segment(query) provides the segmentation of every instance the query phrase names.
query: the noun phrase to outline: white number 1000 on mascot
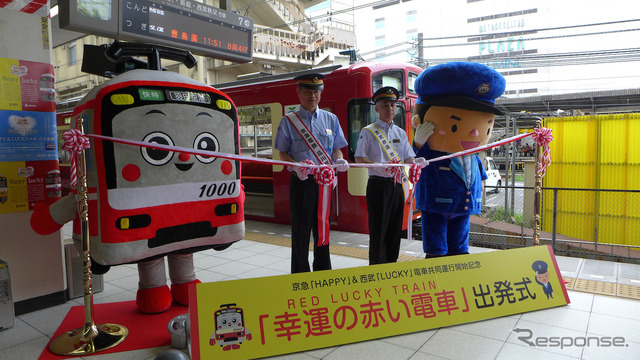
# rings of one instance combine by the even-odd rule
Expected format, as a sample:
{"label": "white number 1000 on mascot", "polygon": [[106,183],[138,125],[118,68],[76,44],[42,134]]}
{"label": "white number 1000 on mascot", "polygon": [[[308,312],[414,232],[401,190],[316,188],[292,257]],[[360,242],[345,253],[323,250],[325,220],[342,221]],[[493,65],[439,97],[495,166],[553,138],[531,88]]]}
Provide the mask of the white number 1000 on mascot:
{"label": "white number 1000 on mascot", "polygon": [[[109,266],[137,262],[140,280],[136,300],[138,308],[144,313],[156,313],[168,310],[173,302],[188,306],[188,286],[197,282],[193,262],[193,252],[212,248],[221,250],[244,237],[244,194],[240,182],[240,167],[238,162],[216,157],[209,157],[136,146],[91,138],[91,146],[87,153],[87,176],[89,204],[89,228],[93,272],[105,272]],[[74,111],[71,128],[75,128],[77,120],[82,119],[87,133],[164,145],[235,154],[239,153],[238,120],[235,106],[227,95],[209,86],[173,72],[135,69],[123,73],[88,93]],[[46,233],[47,223],[63,224],[73,218],[73,240],[80,241],[80,223],[77,214],[75,197],[71,195],[44,209],[36,210],[31,224],[37,232]],[[171,290],[166,284],[164,256],[168,261]]]}

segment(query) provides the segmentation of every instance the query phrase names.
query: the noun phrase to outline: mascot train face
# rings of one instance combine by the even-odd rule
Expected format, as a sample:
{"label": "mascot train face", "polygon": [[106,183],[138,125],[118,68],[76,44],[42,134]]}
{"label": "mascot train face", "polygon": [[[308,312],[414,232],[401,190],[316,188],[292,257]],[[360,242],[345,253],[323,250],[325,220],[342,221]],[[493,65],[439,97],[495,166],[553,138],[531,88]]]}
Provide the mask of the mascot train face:
{"label": "mascot train face", "polygon": [[[88,161],[88,188],[98,196],[90,196],[89,214],[92,243],[92,257],[102,265],[111,265],[137,261],[174,252],[229,243],[241,239],[244,231],[239,167],[236,163],[225,159],[147,148],[93,139]],[[77,108],[71,126],[75,127],[78,120],[83,119],[88,133],[172,146],[230,153],[238,153],[237,115],[233,103],[223,93],[175,73],[144,70],[131,70],[89,93]]]}
{"label": "mascot train face", "polygon": [[[91,137],[91,147],[86,151],[89,233],[93,273],[105,273],[111,265],[138,263],[139,285],[136,300],[138,308],[144,313],[155,313],[168,310],[173,302],[188,306],[188,287],[199,282],[195,275],[192,252],[210,248],[221,250],[244,237],[244,193],[241,186],[239,163],[225,159],[129,145]],[[235,154],[239,154],[239,141],[237,111],[230,98],[220,91],[176,73],[154,70],[137,69],[127,71],[90,91],[73,112],[71,128],[79,128],[81,122],[86,133],[154,144]],[[53,233],[68,221],[74,220],[73,239],[81,242],[81,223],[75,194],[71,194],[48,206],[39,203],[31,218],[32,229],[41,234]],[[141,52],[160,69],[159,58],[161,54],[176,61],[179,57],[187,66],[196,64],[193,57],[172,49],[114,42],[105,52],[116,54]],[[167,286],[164,259],[167,255],[171,289]],[[107,72],[99,68],[95,74],[103,75]],[[88,58],[85,46],[85,63]]]}

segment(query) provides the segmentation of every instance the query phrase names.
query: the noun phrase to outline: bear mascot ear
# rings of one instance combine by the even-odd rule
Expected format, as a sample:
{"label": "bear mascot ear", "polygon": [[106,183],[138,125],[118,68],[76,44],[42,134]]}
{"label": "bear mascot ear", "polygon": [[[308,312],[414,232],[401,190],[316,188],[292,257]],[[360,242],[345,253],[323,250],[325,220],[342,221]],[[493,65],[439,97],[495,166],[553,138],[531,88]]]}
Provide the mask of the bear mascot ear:
{"label": "bear mascot ear", "polygon": [[41,235],[46,235],[51,234],[60,229],[66,223],[73,220],[77,217],[77,210],[75,198],[75,194],[71,193],[51,204],[41,203],[35,203],[34,211],[30,219],[30,225],[35,232]]}

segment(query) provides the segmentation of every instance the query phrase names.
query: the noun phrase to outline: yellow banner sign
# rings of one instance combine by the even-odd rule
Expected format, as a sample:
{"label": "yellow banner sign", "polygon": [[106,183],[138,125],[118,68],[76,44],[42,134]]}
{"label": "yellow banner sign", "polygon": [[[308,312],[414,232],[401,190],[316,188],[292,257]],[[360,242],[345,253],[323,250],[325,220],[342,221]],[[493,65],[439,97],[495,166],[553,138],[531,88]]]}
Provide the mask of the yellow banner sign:
{"label": "yellow banner sign", "polygon": [[570,302],[552,250],[548,245],[518,249],[318,272],[199,284],[191,289],[190,300],[192,359],[231,359],[256,358],[320,348],[414,332],[564,305]]}

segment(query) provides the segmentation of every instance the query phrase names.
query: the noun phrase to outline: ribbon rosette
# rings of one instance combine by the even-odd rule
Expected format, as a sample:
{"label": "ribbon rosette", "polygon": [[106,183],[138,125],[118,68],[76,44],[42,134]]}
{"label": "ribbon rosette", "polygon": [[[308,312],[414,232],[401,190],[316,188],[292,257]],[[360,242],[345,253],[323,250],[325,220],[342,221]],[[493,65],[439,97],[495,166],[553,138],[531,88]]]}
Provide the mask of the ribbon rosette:
{"label": "ribbon rosette", "polygon": [[88,137],[78,129],[71,129],[64,132],[62,136],[65,141],[61,149],[68,151],[71,155],[70,178],[70,185],[73,186],[77,185],[77,155],[86,149],[90,148],[90,142]]}
{"label": "ribbon rosette", "polygon": [[[402,184],[402,171],[403,171],[401,167],[388,167],[384,170],[392,175],[393,175],[395,183]],[[389,162],[391,164],[399,164],[400,162],[396,157]]]}
{"label": "ribbon rosette", "polygon": [[331,185],[334,181],[335,177],[335,172],[331,167],[327,166],[323,166],[323,167],[317,169],[314,174],[315,179],[319,186]]}
{"label": "ribbon rosette", "polygon": [[543,178],[546,172],[546,168],[550,165],[551,161],[550,151],[549,144],[553,139],[552,130],[547,128],[542,127],[540,128],[535,128],[532,138],[542,149],[541,163],[537,173]]}
{"label": "ribbon rosette", "polygon": [[[305,179],[309,174],[313,174],[315,171],[315,169],[311,167],[304,166],[300,166],[300,172],[304,175]],[[312,161],[308,159],[306,159],[300,163],[302,163],[303,164],[314,165],[316,164]]]}
{"label": "ribbon rosette", "polygon": [[409,180],[412,184],[416,184],[418,181],[420,177],[421,173],[421,169],[420,165],[416,164],[412,164],[409,169]]}

